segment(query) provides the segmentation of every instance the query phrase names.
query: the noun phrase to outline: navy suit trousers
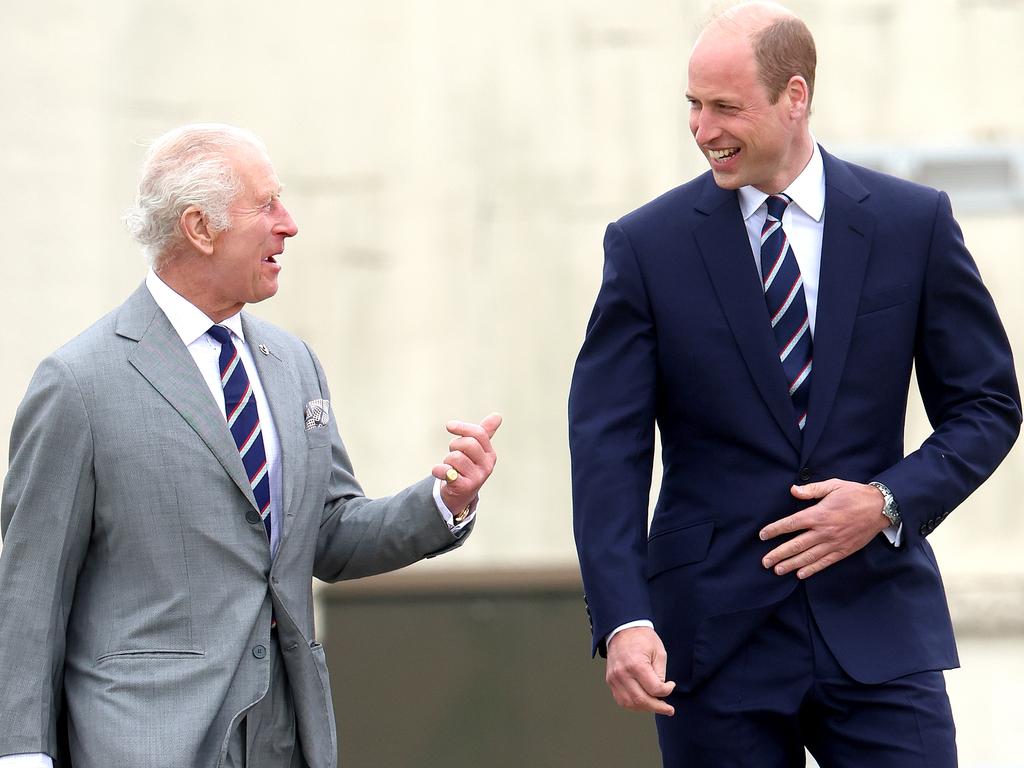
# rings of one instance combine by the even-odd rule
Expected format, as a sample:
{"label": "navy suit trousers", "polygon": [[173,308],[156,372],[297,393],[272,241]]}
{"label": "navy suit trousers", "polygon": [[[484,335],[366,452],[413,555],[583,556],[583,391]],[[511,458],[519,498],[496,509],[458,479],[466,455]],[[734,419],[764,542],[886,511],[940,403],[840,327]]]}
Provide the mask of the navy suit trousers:
{"label": "navy suit trousers", "polygon": [[677,709],[674,717],[655,716],[665,768],[794,768],[805,765],[805,746],[823,768],[955,768],[957,762],[954,725],[941,671],[924,671],[876,685],[860,684],[845,673],[829,649],[815,623],[802,583],[707,680],[690,692],[671,695],[668,700]]}

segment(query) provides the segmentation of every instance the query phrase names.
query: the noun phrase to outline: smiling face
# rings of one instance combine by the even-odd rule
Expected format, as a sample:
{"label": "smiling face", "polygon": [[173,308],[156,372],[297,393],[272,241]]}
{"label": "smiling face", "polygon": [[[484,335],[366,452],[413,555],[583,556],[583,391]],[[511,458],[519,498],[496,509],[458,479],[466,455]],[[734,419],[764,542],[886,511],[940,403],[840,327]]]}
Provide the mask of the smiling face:
{"label": "smiling face", "polygon": [[712,26],[705,30],[691,54],[688,72],[687,100],[690,104],[689,125],[698,146],[707,158],[718,186],[729,190],[751,185],[769,194],[781,192],[798,176],[810,158],[813,148],[807,123],[808,96],[806,82],[800,77],[793,78],[773,105],[764,86],[759,80],[757,65],[749,35],[742,30]]}

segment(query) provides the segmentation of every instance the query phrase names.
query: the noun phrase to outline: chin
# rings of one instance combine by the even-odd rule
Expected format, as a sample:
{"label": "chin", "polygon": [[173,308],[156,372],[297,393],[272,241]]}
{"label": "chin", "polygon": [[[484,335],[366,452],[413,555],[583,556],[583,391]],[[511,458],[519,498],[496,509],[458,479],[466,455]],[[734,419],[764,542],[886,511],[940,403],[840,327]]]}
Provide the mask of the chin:
{"label": "chin", "polygon": [[276,285],[264,287],[264,289],[254,293],[254,297],[250,303],[258,303],[275,296],[278,291],[278,286]]}
{"label": "chin", "polygon": [[716,185],[723,189],[732,190],[738,189],[744,185],[743,181],[735,175],[717,173],[712,167],[713,177]]}

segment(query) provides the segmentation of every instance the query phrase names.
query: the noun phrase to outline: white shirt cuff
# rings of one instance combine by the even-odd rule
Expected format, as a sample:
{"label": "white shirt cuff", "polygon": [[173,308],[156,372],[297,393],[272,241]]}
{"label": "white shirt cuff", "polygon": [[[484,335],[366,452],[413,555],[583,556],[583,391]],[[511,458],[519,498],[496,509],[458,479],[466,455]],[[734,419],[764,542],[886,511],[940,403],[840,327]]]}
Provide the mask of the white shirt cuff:
{"label": "white shirt cuff", "polygon": [[51,758],[47,755],[39,753],[27,753],[25,754],[20,754],[0,756],[0,768],[53,768],[53,763]]}
{"label": "white shirt cuff", "polygon": [[[461,522],[455,523],[453,514],[442,500],[441,494],[442,480],[435,478],[433,489],[433,497],[438,510],[440,514],[448,526],[451,532],[456,536],[460,535],[463,530],[475,517],[477,505],[477,501],[474,501],[468,514]],[[0,768],[4,768],[1,764]]]}
{"label": "white shirt cuff", "polygon": [[654,627],[653,622],[649,620],[633,620],[617,627],[608,634],[605,640],[605,646],[607,647],[613,637],[620,632],[626,629],[637,627],[645,627],[653,629]]}
{"label": "white shirt cuff", "polygon": [[902,530],[903,526],[902,522],[897,526],[891,525],[882,531],[890,543],[895,547],[899,547],[902,539]]}

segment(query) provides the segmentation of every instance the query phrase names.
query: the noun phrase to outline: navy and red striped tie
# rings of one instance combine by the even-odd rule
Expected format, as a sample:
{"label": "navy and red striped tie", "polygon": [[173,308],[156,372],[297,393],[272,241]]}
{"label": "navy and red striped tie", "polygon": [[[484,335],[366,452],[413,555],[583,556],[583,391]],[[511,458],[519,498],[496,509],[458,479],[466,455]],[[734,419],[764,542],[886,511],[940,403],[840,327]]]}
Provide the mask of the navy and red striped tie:
{"label": "navy and red striped tie", "polygon": [[799,428],[803,429],[806,423],[812,365],[812,342],[803,280],[795,256],[782,226],[783,213],[792,199],[782,193],[767,197],[768,214],[761,235],[761,249],[760,256],[764,291],[773,330],[778,346],[780,360],[788,382]]}
{"label": "navy and red striped tie", "polygon": [[271,532],[270,499],[270,486],[266,455],[255,397],[247,373],[231,337],[231,332],[223,326],[213,325],[208,332],[221,346],[219,361],[221,383],[224,390],[227,423],[240,455],[269,539]]}

